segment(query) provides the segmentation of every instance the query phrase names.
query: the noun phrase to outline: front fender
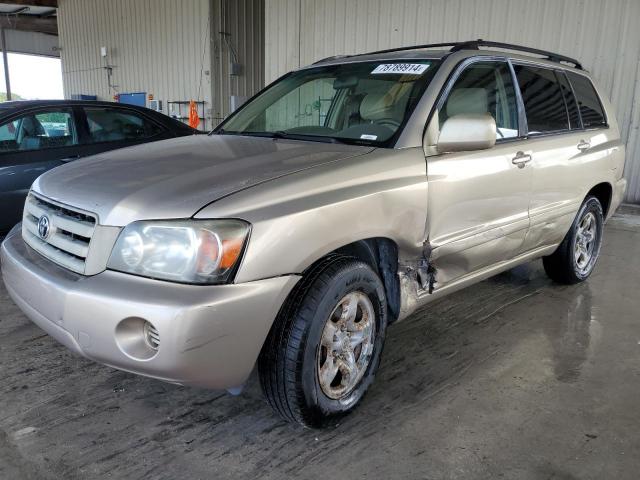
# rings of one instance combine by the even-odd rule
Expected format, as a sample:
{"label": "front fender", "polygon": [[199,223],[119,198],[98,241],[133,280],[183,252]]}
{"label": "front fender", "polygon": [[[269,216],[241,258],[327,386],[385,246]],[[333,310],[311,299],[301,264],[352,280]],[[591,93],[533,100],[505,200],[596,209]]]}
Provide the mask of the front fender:
{"label": "front fender", "polygon": [[378,149],[368,154],[286,176],[242,191],[213,203],[198,213],[195,218],[241,218],[252,223],[251,237],[236,277],[236,283],[302,272],[319,258],[343,246],[358,240],[379,237],[391,239],[397,243],[400,261],[421,258],[425,239],[427,195],[426,164],[422,147],[401,150]]}

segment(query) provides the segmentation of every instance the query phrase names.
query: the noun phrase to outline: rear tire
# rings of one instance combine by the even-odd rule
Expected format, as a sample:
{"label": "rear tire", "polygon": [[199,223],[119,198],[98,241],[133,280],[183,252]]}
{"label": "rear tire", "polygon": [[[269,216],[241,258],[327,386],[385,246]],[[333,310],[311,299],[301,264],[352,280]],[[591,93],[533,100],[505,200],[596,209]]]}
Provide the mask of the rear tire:
{"label": "rear tire", "polygon": [[595,196],[589,196],[584,201],[569,231],[556,251],[551,255],[543,258],[543,266],[548,276],[556,282],[564,284],[574,284],[586,280],[591,274],[595,266],[601,249],[604,220],[603,210],[600,202]]}
{"label": "rear tire", "polygon": [[382,281],[369,265],[354,258],[335,255],[322,260],[301,279],[280,312],[268,336],[258,361],[259,376],[262,389],[269,403],[284,419],[310,427],[322,427],[354,409],[372,383],[379,364],[387,326],[387,306]]}

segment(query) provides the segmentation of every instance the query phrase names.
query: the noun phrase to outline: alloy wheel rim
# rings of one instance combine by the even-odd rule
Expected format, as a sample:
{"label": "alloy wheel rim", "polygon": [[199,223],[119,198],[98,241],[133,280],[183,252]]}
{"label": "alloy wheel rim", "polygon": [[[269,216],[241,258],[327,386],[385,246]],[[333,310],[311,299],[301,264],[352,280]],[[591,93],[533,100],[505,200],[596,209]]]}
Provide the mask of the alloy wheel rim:
{"label": "alloy wheel rim", "polygon": [[574,260],[578,271],[582,274],[588,273],[592,265],[592,261],[596,255],[597,239],[597,222],[594,214],[590,212],[582,217],[578,227],[574,242]]}
{"label": "alloy wheel rim", "polygon": [[317,353],[317,372],[319,384],[324,394],[331,399],[338,400],[350,394],[358,384],[364,375],[369,365],[373,351],[375,334],[375,315],[372,302],[366,294],[357,291],[346,294],[338,303],[331,313],[325,324]]}

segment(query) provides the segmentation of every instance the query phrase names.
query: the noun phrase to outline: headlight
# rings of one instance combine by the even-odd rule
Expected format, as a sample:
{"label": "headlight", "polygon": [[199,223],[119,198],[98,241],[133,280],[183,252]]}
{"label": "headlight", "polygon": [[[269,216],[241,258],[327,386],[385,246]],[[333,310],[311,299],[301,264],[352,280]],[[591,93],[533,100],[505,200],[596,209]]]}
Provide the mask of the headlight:
{"label": "headlight", "polygon": [[135,222],[127,226],[120,234],[109,259],[108,268],[114,270],[152,278],[195,284],[209,284],[224,283],[228,281],[241,255],[250,229],[248,223],[238,220],[228,220],[189,220],[145,221]]}

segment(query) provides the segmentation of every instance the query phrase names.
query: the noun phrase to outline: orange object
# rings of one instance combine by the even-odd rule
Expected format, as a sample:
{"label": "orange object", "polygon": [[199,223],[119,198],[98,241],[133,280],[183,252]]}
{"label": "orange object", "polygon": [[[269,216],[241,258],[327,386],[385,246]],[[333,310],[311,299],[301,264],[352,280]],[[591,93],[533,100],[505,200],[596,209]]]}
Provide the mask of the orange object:
{"label": "orange object", "polygon": [[189,104],[189,125],[193,128],[197,128],[200,122],[197,106],[195,101],[191,100]]}
{"label": "orange object", "polygon": [[223,255],[220,263],[220,267],[224,269],[231,268],[236,262],[241,253],[244,241],[244,239],[237,239],[225,240],[223,242]]}

